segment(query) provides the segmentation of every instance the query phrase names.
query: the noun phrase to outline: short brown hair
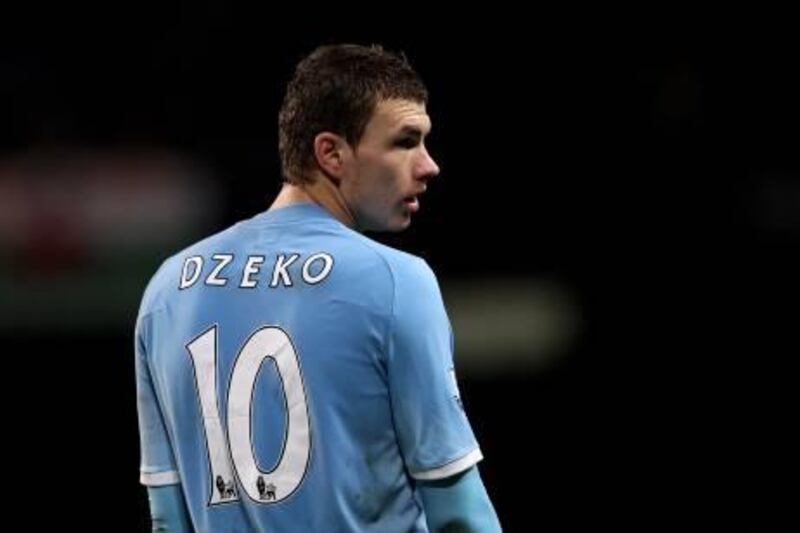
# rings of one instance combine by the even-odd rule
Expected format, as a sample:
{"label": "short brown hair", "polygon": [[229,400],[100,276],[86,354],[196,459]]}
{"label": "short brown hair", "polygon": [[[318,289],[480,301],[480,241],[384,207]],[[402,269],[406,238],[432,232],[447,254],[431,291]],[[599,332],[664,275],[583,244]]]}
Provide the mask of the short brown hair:
{"label": "short brown hair", "polygon": [[307,172],[314,150],[313,144],[316,135],[324,131],[329,131],[343,136],[352,147],[357,145],[373,112],[379,101],[395,98],[427,103],[427,89],[402,52],[397,54],[384,50],[380,45],[364,46],[349,44],[319,46],[298,64],[288,86],[279,114],[279,149],[284,180],[291,183],[310,182]]}

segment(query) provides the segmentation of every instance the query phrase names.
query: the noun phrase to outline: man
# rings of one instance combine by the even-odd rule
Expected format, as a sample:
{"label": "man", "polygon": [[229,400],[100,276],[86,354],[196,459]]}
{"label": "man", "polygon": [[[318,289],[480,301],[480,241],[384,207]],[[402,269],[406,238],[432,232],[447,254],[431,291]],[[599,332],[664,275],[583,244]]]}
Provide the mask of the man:
{"label": "man", "polygon": [[374,242],[359,231],[398,231],[407,227],[429,182],[440,171],[423,143],[432,125],[426,112],[427,90],[405,59],[375,46],[338,45],[321,47],[300,62],[290,83],[278,118],[284,186],[269,210],[194,245],[165,261],[144,294],[136,331],[137,384],[142,453],[141,480],[148,488],[154,529],[216,531],[498,531],[500,525],[475,466],[482,456],[459,399],[453,368],[452,335],[435,276],[423,260]]}

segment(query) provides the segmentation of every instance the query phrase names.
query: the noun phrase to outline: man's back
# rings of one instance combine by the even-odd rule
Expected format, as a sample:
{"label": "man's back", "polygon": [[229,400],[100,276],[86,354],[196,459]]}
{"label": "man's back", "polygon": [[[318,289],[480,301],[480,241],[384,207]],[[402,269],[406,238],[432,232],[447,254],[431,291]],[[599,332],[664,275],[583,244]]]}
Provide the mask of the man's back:
{"label": "man's back", "polygon": [[395,531],[426,530],[424,514],[409,475],[422,479],[437,479],[465,470],[481,458],[452,377],[452,336],[433,273],[420,259],[380,245],[347,228],[315,204],[303,203],[261,214],[197,244],[169,259],[154,277],[144,297],[137,326],[137,368],[142,449],[142,481],[149,486],[181,482],[193,523],[198,530],[359,531]]}

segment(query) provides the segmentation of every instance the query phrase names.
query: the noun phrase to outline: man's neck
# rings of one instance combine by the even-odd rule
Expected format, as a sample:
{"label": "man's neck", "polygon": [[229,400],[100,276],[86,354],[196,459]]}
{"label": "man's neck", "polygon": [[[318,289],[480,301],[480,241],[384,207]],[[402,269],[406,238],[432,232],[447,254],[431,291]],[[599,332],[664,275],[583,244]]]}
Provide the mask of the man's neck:
{"label": "man's neck", "polygon": [[321,176],[317,176],[312,183],[299,185],[284,183],[278,195],[269,208],[271,210],[299,203],[312,202],[327,210],[342,223],[355,229],[355,220],[340,192],[330,181]]}

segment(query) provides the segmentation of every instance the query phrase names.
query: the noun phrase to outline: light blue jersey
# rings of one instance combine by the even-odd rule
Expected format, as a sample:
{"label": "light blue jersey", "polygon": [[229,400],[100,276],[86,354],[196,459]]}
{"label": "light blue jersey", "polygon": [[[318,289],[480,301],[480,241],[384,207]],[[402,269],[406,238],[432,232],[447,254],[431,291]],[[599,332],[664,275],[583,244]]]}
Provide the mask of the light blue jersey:
{"label": "light blue jersey", "polygon": [[141,304],[136,333],[136,367],[142,459],[141,483],[151,486],[181,483],[194,527],[199,531],[365,531],[388,532],[427,531],[425,516],[412,479],[443,479],[475,465],[482,457],[459,398],[453,367],[453,337],[435,276],[423,260],[377,243],[345,226],[316,204],[302,203],[260,214],[196,244],[166,261],[149,284]]}

